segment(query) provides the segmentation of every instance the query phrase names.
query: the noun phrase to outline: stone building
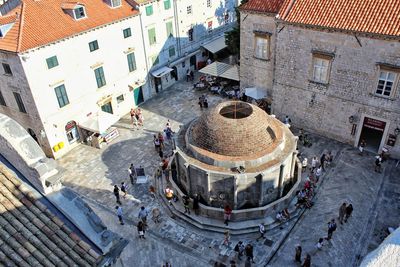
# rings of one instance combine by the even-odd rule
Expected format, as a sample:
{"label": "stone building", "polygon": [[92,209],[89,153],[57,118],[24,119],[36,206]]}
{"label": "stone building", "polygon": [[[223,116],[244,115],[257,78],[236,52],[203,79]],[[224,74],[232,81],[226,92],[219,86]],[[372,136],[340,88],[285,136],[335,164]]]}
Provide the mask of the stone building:
{"label": "stone building", "polygon": [[175,181],[182,191],[189,195],[199,194],[207,206],[220,208],[227,204],[236,209],[246,209],[264,206],[280,198],[289,190],[289,186],[295,182],[294,176],[297,154],[296,149],[297,139],[286,126],[257,107],[248,103],[235,101],[229,101],[220,104],[183,127],[180,131],[176,144],[175,164],[178,176],[174,177]]}
{"label": "stone building", "polygon": [[368,151],[377,152],[388,149],[392,156],[400,157],[400,142],[397,137],[400,132],[400,43],[400,20],[397,15],[400,10],[400,2],[393,0],[356,1],[350,6],[346,0],[334,1],[277,0],[265,1],[251,0],[241,8],[242,17],[241,28],[241,79],[242,87],[264,87],[273,99],[272,105],[273,113],[282,118],[286,115],[290,116],[294,125],[357,146],[363,138],[366,142]]}

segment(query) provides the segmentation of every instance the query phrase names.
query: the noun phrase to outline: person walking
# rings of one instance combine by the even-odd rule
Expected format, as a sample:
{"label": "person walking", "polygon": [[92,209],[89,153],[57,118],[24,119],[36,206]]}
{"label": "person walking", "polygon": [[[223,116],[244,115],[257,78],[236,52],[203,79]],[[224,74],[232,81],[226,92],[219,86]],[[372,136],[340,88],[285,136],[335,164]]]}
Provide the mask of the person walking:
{"label": "person walking", "polygon": [[323,238],[319,238],[319,240],[315,246],[317,250],[317,251],[322,249],[322,248],[324,244],[323,243],[324,239]]}
{"label": "person walking", "polygon": [[318,160],[316,156],[315,155],[312,159],[311,164],[311,172],[314,172],[315,168],[316,169],[318,162]]}
{"label": "person walking", "polygon": [[311,265],[311,258],[310,254],[306,254],[306,256],[302,265],[300,266],[303,267],[310,267]]}
{"label": "person walking", "polygon": [[381,170],[382,158],[379,154],[377,157],[376,155],[375,166],[375,172],[377,172],[381,173]]}
{"label": "person walking", "polygon": [[114,188],[113,192],[116,198],[116,202],[121,205],[120,198],[119,190],[120,192],[120,190],[117,185],[114,185]]}
{"label": "person walking", "polygon": [[296,244],[295,251],[295,261],[301,263],[302,248],[299,243],[297,246]]}
{"label": "person walking", "polygon": [[226,205],[224,209],[224,223],[227,227],[228,225],[229,220],[230,222],[231,213],[232,215],[232,210],[229,205]]}
{"label": "person walking", "polygon": [[321,166],[323,171],[326,171],[325,168],[327,158],[325,153],[323,153],[320,159],[320,166]]}
{"label": "person walking", "polygon": [[195,194],[193,200],[193,209],[196,215],[199,215],[200,213],[199,199],[199,195],[197,194]]}
{"label": "person walking", "polygon": [[188,213],[190,216],[190,210],[189,208],[190,200],[188,196],[184,195],[182,198],[182,201],[185,209],[184,213]]}
{"label": "person walking", "polygon": [[253,251],[253,247],[250,243],[246,245],[245,249],[245,253],[248,261],[250,261],[250,259],[252,263],[255,263],[254,258]]}
{"label": "person walking", "polygon": [[123,212],[122,207],[118,206],[115,207],[117,215],[117,216],[121,225],[124,225],[123,214]]}
{"label": "person walking", "polygon": [[145,231],[145,227],[143,222],[141,221],[139,221],[137,225],[137,229],[139,237],[139,239],[145,239],[145,235],[144,237]]}
{"label": "person walking", "polygon": [[362,156],[363,154],[364,149],[366,145],[366,141],[363,139],[362,139],[359,145],[359,155]]}
{"label": "person walking", "polygon": [[352,204],[349,204],[346,208],[345,212],[345,216],[344,221],[346,223],[348,219],[351,215],[353,211],[353,207]]}
{"label": "person walking", "polygon": [[153,201],[154,200],[155,200],[156,197],[155,192],[155,187],[152,185],[150,185],[149,188],[149,193]]}
{"label": "person walking", "polygon": [[321,178],[322,172],[322,168],[323,170],[322,166],[324,165],[320,164],[322,165],[318,167],[315,172],[316,181],[314,182],[318,183],[320,176]]}
{"label": "person walking", "polygon": [[147,224],[147,217],[149,213],[147,209],[143,206],[142,206],[139,212],[138,217],[143,223],[145,227]]}
{"label": "person walking", "polygon": [[134,184],[136,176],[136,172],[135,168],[133,164],[132,163],[128,169],[130,181],[132,185]]}
{"label": "person walking", "polygon": [[123,198],[126,198],[127,192],[127,188],[124,182],[121,182],[121,187],[120,188],[121,192],[123,192],[124,193]]}
{"label": "person walking", "polygon": [[223,243],[225,246],[229,246],[230,238],[230,234],[228,230],[224,232],[224,239]]}
{"label": "person walking", "polygon": [[159,152],[161,147],[161,144],[159,138],[155,135],[153,135],[153,141],[155,148],[156,152]]}
{"label": "person walking", "polygon": [[241,258],[243,255],[243,254],[245,247],[242,241],[239,241],[234,248],[234,251],[237,252],[238,258],[238,260],[241,260]]}
{"label": "person walking", "polygon": [[154,222],[155,223],[160,223],[160,219],[161,213],[159,209],[159,208],[156,207],[152,209],[152,219]]}
{"label": "person walking", "polygon": [[328,224],[328,233],[327,240],[330,240],[332,237],[333,232],[335,231],[337,227],[336,223],[334,219],[332,219]]}
{"label": "person walking", "polygon": [[260,223],[259,226],[259,230],[260,236],[255,240],[258,241],[260,239],[264,239],[264,235],[266,231],[265,228],[264,223]]}
{"label": "person walking", "polygon": [[339,211],[339,219],[338,217],[340,224],[343,224],[343,220],[346,212],[346,203],[344,203],[340,206]]}
{"label": "person walking", "polygon": [[186,81],[189,82],[191,80],[190,69],[187,69],[186,74]]}

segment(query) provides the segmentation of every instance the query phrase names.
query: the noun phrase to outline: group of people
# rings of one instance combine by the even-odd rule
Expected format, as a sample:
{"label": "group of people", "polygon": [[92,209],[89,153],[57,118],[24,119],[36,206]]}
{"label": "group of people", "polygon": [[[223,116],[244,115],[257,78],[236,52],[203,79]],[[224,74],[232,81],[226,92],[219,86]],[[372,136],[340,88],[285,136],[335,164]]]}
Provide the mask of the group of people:
{"label": "group of people", "polygon": [[133,107],[130,111],[131,123],[132,121],[133,129],[137,128],[135,129],[139,130],[141,126],[142,128],[144,125],[144,119],[143,114],[141,109],[139,108],[135,109]]}
{"label": "group of people", "polygon": [[277,221],[282,222],[289,220],[290,220],[290,214],[287,208],[283,209],[283,210],[278,212],[276,216]]}
{"label": "group of people", "polygon": [[249,262],[255,263],[254,259],[253,250],[253,245],[250,243],[249,243],[245,246],[243,242],[241,241],[239,241],[234,248],[234,250],[237,254],[238,260],[241,261],[243,255],[247,256],[246,257],[246,262],[251,263]]}
{"label": "group of people", "polygon": [[204,94],[199,97],[199,101],[198,103],[200,107],[201,110],[204,106],[204,108],[208,108],[208,101],[205,95]]}

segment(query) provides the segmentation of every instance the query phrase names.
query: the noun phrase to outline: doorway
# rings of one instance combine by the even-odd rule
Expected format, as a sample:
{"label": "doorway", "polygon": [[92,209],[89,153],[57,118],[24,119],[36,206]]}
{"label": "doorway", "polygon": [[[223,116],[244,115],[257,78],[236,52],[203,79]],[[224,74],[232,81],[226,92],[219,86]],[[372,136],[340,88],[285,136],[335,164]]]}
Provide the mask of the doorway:
{"label": "doorway", "polygon": [[178,74],[177,67],[175,66],[172,67],[173,71],[171,73],[172,78],[174,78],[177,82],[178,80]]}
{"label": "doorway", "polygon": [[378,152],[381,144],[382,139],[386,124],[386,122],[374,119],[367,117],[364,118],[364,119],[362,128],[359,140],[359,145],[362,140],[365,140],[366,144],[365,150],[376,153]]}
{"label": "doorway", "polygon": [[191,69],[193,67],[195,71],[197,69],[196,66],[197,61],[196,56],[196,55],[194,55],[190,57],[190,65]]}
{"label": "doorway", "polygon": [[112,107],[111,102],[109,102],[105,103],[105,104],[101,106],[101,110],[108,113],[113,114],[113,110]]}
{"label": "doorway", "polygon": [[30,128],[28,128],[27,131],[35,141],[39,144],[37,137],[34,131]]}
{"label": "doorway", "polygon": [[144,102],[143,92],[142,90],[142,86],[137,88],[133,90],[134,94],[134,101],[136,106],[137,106],[143,102]]}
{"label": "doorway", "polygon": [[162,82],[161,78],[155,77],[154,80],[155,87],[156,93],[159,93],[162,89]]}

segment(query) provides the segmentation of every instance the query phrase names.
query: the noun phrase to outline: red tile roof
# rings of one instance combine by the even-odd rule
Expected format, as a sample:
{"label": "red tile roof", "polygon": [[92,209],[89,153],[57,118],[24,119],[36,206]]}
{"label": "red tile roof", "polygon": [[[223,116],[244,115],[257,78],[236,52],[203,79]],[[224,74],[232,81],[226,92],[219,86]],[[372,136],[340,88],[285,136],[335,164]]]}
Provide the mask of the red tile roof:
{"label": "red tile roof", "polygon": [[369,33],[394,36],[400,36],[400,0],[286,0],[279,12],[279,15],[282,20],[289,22],[309,25],[313,25],[330,28]]}
{"label": "red tile roof", "polygon": [[241,8],[242,10],[246,10],[259,12],[274,13],[278,13],[282,5],[285,0],[250,0],[250,1],[242,5]]}
{"label": "red tile roof", "polygon": [[122,0],[122,6],[117,8],[112,8],[101,0],[80,0],[79,2],[68,2],[70,3],[78,3],[85,6],[87,17],[76,21],[61,8],[62,4],[69,3],[65,0],[48,0],[44,1],[30,0],[21,0],[22,4],[9,12],[10,16],[15,16],[16,11],[19,14],[16,22],[4,38],[0,38],[0,50],[21,52],[53,42],[99,26],[103,25],[138,14],[126,0]]}

